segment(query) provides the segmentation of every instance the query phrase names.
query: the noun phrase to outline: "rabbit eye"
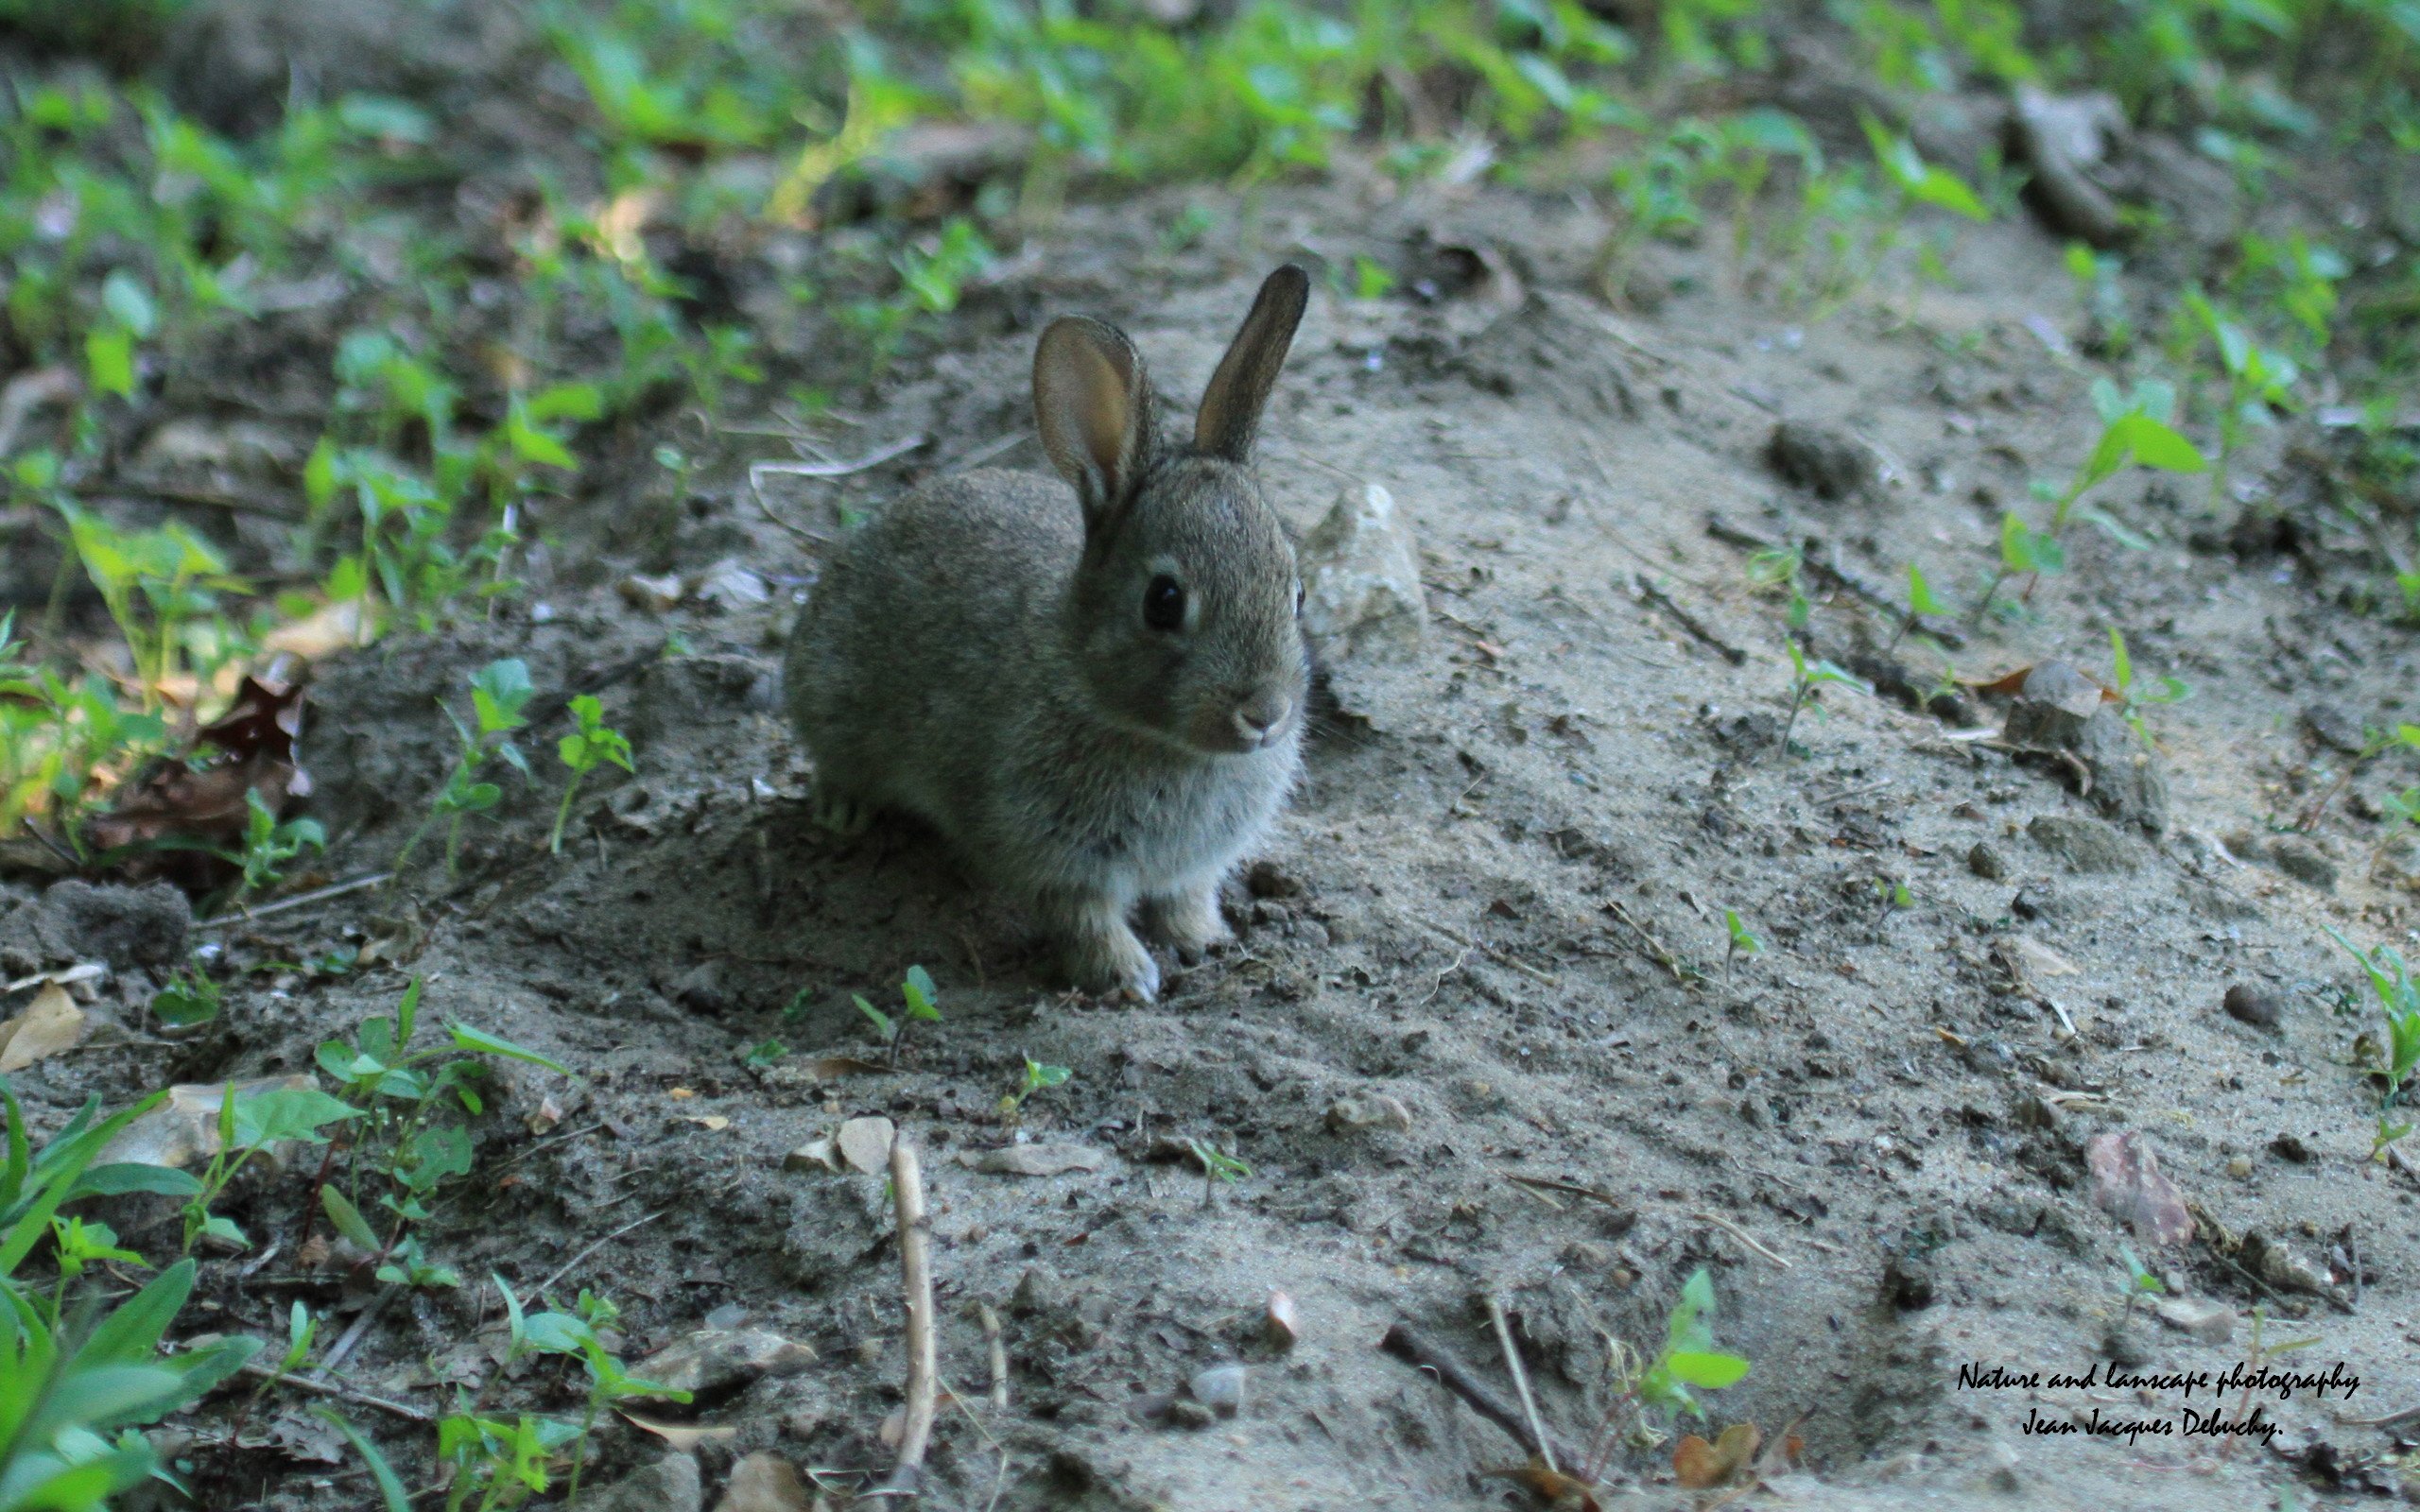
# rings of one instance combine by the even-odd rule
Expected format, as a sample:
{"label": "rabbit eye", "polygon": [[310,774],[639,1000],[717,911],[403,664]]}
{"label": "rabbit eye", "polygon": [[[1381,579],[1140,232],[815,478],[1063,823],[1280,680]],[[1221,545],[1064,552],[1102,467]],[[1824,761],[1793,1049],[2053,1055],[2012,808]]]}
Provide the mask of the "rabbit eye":
{"label": "rabbit eye", "polygon": [[1173,631],[1183,627],[1186,604],[1185,591],[1174,577],[1164,574],[1153,577],[1147,588],[1144,602],[1144,617],[1148,626],[1157,630]]}

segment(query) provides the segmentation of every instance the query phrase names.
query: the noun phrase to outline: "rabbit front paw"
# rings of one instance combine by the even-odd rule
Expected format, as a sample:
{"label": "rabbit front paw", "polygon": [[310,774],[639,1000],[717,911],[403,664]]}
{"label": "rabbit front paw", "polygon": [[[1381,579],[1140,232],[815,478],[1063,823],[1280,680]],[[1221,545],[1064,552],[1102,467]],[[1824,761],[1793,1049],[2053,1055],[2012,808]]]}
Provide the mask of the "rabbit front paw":
{"label": "rabbit front paw", "polygon": [[1186,892],[1145,899],[1141,912],[1146,932],[1173,948],[1184,965],[1197,964],[1209,949],[1233,937],[1219,909],[1216,885]]}
{"label": "rabbit front paw", "polygon": [[1103,898],[1060,900],[1049,911],[1063,946],[1066,966],[1077,986],[1086,992],[1103,996],[1130,995],[1145,1003],[1155,1000],[1161,980],[1158,965],[1115,907]]}
{"label": "rabbit front paw", "polygon": [[874,806],[856,795],[836,788],[826,782],[818,781],[813,788],[810,804],[811,817],[817,825],[842,838],[854,837],[868,829],[874,816]]}

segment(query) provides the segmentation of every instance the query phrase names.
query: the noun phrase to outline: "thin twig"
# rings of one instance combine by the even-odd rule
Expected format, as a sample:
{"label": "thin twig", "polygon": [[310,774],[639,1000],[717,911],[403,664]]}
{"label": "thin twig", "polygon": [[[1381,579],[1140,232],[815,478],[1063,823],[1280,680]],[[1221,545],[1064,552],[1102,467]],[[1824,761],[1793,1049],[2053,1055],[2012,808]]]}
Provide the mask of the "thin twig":
{"label": "thin twig", "polygon": [[1657,963],[1672,974],[1676,982],[1686,985],[1688,976],[1681,960],[1642,923],[1629,913],[1617,900],[1608,900],[1603,905],[1604,910],[1636,933]]}
{"label": "thin twig", "polygon": [[1549,1472],[1560,1474],[1551,1442],[1543,1426],[1500,1298],[1491,1294],[1485,1300],[1486,1309],[1513,1383],[1532,1440],[1537,1446],[1537,1452]]}
{"label": "thin twig", "polygon": [[925,445],[926,438],[920,433],[915,433],[853,459],[828,462],[795,462],[763,461],[750,464],[751,487],[761,490],[762,478],[773,475],[833,478],[852,475],[871,470]]}
{"label": "thin twig", "polygon": [[2349,1418],[2337,1413],[2335,1420],[2346,1426],[2398,1427],[2411,1423],[2420,1423],[2420,1406],[2413,1406],[2380,1416],[2368,1418]]}
{"label": "thin twig", "polygon": [[1420,922],[1457,945],[1476,950],[1496,963],[1548,987],[1558,987],[1560,982],[1555,977],[1482,942],[1478,942],[1448,926],[1423,918]]}
{"label": "thin twig", "polygon": [[890,1477],[866,1496],[911,1499],[918,1494],[938,1403],[938,1376],[929,1254],[929,1235],[919,1160],[912,1143],[902,1138],[893,1143],[890,1161],[905,1300],[908,1369],[898,1456]]}
{"label": "thin twig", "polygon": [[[1529,1452],[1544,1458],[1547,1446],[1537,1438],[1527,1421],[1501,1399],[1449,1349],[1407,1323],[1395,1323],[1380,1343],[1383,1349],[1432,1374],[1474,1410],[1503,1430]],[[1580,1465],[1583,1458],[1559,1441],[1552,1448],[1559,1462]]]}
{"label": "thin twig", "polygon": [[193,928],[206,930],[240,922],[247,923],[265,918],[291,911],[382,885],[395,875],[390,872],[364,876],[237,913],[197,921]]}
{"label": "thin twig", "polygon": [[1006,454],[1034,436],[1031,430],[1022,430],[977,446],[962,455],[941,465],[936,472],[945,475],[974,468]]}
{"label": "thin twig", "polygon": [[1895,782],[1895,778],[1886,778],[1876,782],[1852,788],[1814,800],[1813,806],[1820,809],[1858,797],[1865,796],[1890,786]]}
{"label": "thin twig", "polygon": [[288,1385],[308,1393],[332,1397],[376,1408],[417,1422],[425,1423],[433,1420],[433,1415],[414,1406],[372,1395],[337,1383],[321,1381],[288,1373],[282,1374],[273,1367],[248,1361],[240,1367],[243,1374],[282,1385]]}
{"label": "thin twig", "polygon": [[1754,1252],[1785,1269],[1794,1268],[1791,1262],[1758,1241],[1734,1222],[1709,1211],[1699,1211],[1691,1214],[1692,1219],[1709,1224],[1723,1230]]}
{"label": "thin twig", "polygon": [[1626,1205],[1613,1194],[1600,1188],[1557,1179],[1515,1173],[1507,1173],[1507,1179],[1518,1184],[1591,1198],[1615,1209],[1626,1211]]}
{"label": "thin twig", "polygon": [[1634,578],[1636,591],[1642,598],[1664,610],[1695,639],[1718,651],[1734,665],[1744,665],[1750,655],[1745,649],[1725,641],[1693,614],[1644,576]]}
{"label": "thin twig", "polygon": [[636,1219],[586,1246],[531,1290],[530,1296],[543,1297],[544,1294],[576,1266],[604,1246],[636,1228],[664,1216],[672,1210],[663,1209]]}
{"label": "thin twig", "polygon": [[977,1318],[986,1341],[991,1382],[991,1400],[995,1409],[1005,1410],[1010,1404],[1008,1363],[1000,1321],[995,1312],[986,1303],[977,1303]]}
{"label": "thin twig", "polygon": [[376,1319],[403,1290],[401,1283],[389,1283],[354,1319],[313,1372],[310,1379],[322,1383],[330,1382]]}

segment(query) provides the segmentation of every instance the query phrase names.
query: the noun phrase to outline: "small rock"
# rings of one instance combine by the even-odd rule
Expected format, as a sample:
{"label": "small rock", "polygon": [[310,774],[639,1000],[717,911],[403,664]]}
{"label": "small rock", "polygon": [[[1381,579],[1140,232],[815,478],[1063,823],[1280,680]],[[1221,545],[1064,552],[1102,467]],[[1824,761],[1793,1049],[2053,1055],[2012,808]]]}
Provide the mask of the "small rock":
{"label": "small rock", "polygon": [[679,576],[650,576],[634,574],[622,578],[616,586],[622,597],[634,608],[652,613],[666,613],[678,606],[683,596],[684,585]]}
{"label": "small rock", "polygon": [[2232,1019],[2259,1029],[2273,1031],[2278,1028],[2282,1021],[2282,1002],[2276,994],[2262,987],[2249,983],[2237,983],[2227,988],[2222,1000],[2223,1011]]}
{"label": "small rock", "polygon": [[2214,1301],[2174,1297],[2162,1297],[2153,1299],[2151,1311],[2164,1323],[2205,1344],[2223,1345],[2230,1341],[2237,1319],[2234,1308]]}
{"label": "small rock", "polygon": [[695,1012],[709,1016],[719,1016],[730,1004],[723,983],[723,968],[719,961],[710,960],[699,964],[677,980],[669,994],[677,1003]]}
{"label": "small rock", "polygon": [[2018,919],[2034,920],[2051,916],[2061,911],[2058,900],[2054,892],[2044,884],[2029,884],[2019,889],[2011,902],[2011,911]]}
{"label": "small rock", "polygon": [[2129,123],[2124,108],[2113,96],[2101,93],[2058,97],[2030,84],[2019,86],[2005,129],[2013,155],[2032,170],[2024,196],[2033,209],[2055,231],[2102,248],[2113,247],[2125,237],[2126,222],[2119,204],[2100,179],[2113,150],[2124,141]]}
{"label": "small rock", "polygon": [[2326,1274],[2282,1242],[2273,1241],[2256,1230],[2243,1235],[2238,1259],[2248,1270],[2268,1284],[2278,1289],[2331,1296],[2333,1290]]}
{"label": "small rock", "polygon": [[723,559],[697,575],[691,581],[690,593],[696,600],[728,611],[760,607],[770,601],[770,591],[764,578],[735,560]]}
{"label": "small rock", "polygon": [[686,1453],[674,1453],[625,1478],[585,1505],[588,1512],[699,1512],[702,1505],[702,1483],[696,1458]]}
{"label": "small rock", "polygon": [[1207,1367],[1196,1373],[1188,1383],[1188,1389],[1194,1400],[1209,1408],[1219,1417],[1235,1417],[1245,1403],[1247,1372],[1242,1364],[1225,1363]]}
{"label": "small rock", "polygon": [[2150,1363],[2152,1354],[2136,1331],[2119,1326],[2112,1326],[2104,1335],[2101,1344],[2102,1353],[2115,1364],[2128,1369],[2137,1369]]}
{"label": "small rock", "polygon": [[1996,1440],[1991,1444],[1987,1458],[1990,1468],[1987,1474],[1988,1483],[1996,1490],[2008,1495],[2021,1494],[2025,1488],[2025,1480],[2021,1470],[2021,1462],[2015,1451],[2006,1443]]}
{"label": "small rock", "polygon": [[2301,1138],[2291,1133],[2281,1133],[2271,1142],[2269,1149],[2281,1159],[2292,1163],[2308,1164],[2314,1158],[2314,1153]]}
{"label": "small rock", "polygon": [[1977,877],[1989,881],[2003,880],[2009,873],[2006,860],[1999,850],[1987,842],[1978,842],[1969,851],[1966,859],[1969,868]]}
{"label": "small rock", "polygon": [[1042,1263],[1028,1266],[1021,1276],[1011,1298],[1010,1309],[1013,1315],[1030,1317],[1059,1311],[1066,1305],[1067,1291],[1064,1283],[1053,1269]]}
{"label": "small rock", "polygon": [[1300,622],[1330,693],[1343,712],[1380,730],[1394,728],[1418,712],[1414,697],[1399,669],[1391,675],[1388,664],[1411,662],[1424,640],[1427,612],[1416,544],[1389,490],[1374,482],[1346,488],[1321,524],[1305,538],[1298,558],[1305,596]]}
{"label": "small rock", "polygon": [[1927,1260],[1911,1255],[1893,1255],[1886,1261],[1881,1282],[1882,1298],[1900,1312],[1919,1311],[1932,1305],[1936,1296],[1936,1284],[1932,1266]]}
{"label": "small rock", "polygon": [[1784,480],[1811,490],[1826,500],[1838,501],[1865,495],[1879,485],[1881,472],[1879,455],[1871,445],[1845,431],[1800,421],[1785,421],[1776,425],[1767,445],[1767,459]]}
{"label": "small rock", "polygon": [[879,1116],[867,1116],[846,1120],[836,1133],[835,1145],[842,1160],[851,1167],[865,1175],[880,1175],[888,1168],[895,1137],[895,1128],[890,1119]]}
{"label": "small rock", "polygon": [[2248,1157],[2241,1155],[2229,1157],[2226,1167],[2229,1177],[2239,1180],[2248,1178],[2253,1174],[2254,1164]]}
{"label": "small rock", "polygon": [[694,1331],[657,1350],[632,1368],[641,1379],[695,1393],[714,1395],[763,1377],[783,1378],[800,1373],[819,1358],[811,1347],[762,1329],[706,1329]]}
{"label": "small rock", "polygon": [[958,1159],[968,1168],[980,1173],[1025,1177],[1051,1177],[1072,1172],[1099,1170],[1107,1160],[1104,1151],[1075,1143],[1028,1143],[977,1152],[961,1151]]}
{"label": "small rock", "polygon": [[1389,490],[1379,484],[1367,482],[1345,489],[1322,521],[1305,539],[1299,557],[1305,594],[1302,623],[1315,651],[1324,661],[1342,661],[1381,647],[1405,651],[1424,639],[1426,612],[1416,547]]}
{"label": "small rock", "polygon": [[807,1512],[812,1503],[809,1492],[796,1469],[778,1454],[762,1452],[743,1455],[733,1467],[722,1496],[716,1504],[716,1512]]}
{"label": "small rock", "polygon": [[1301,1334],[1297,1305],[1289,1295],[1283,1291],[1271,1291],[1266,1305],[1263,1322],[1263,1335],[1271,1347],[1281,1351],[1292,1349],[1299,1341]]}
{"label": "small rock", "polygon": [[2100,686],[2062,662],[2048,661],[2032,667],[2006,719],[2002,738],[2010,744],[2036,750],[2066,750],[2082,763],[2090,779],[2089,800],[2111,819],[2136,824],[2154,834],[2166,832],[2171,799],[2166,775],[2154,753],[2104,697]]}
{"label": "small rock", "polygon": [[1162,1418],[1170,1426],[1193,1430],[1206,1429],[1216,1421],[1216,1417],[1211,1408],[1200,1402],[1184,1398],[1177,1398],[1168,1401]]}
{"label": "small rock", "polygon": [[166,968],[183,963],[193,910],[182,891],[164,881],[138,887],[91,884],[70,878],[53,885],[40,899],[0,919],[0,977],[21,976],[79,962],[101,960],[119,972],[137,968]]}
{"label": "small rock", "polygon": [[1263,860],[1253,864],[1246,873],[1245,884],[1250,895],[1255,899],[1271,900],[1290,899],[1301,895],[1305,890],[1304,884],[1297,878],[1285,871],[1274,862]]}
{"label": "small rock", "polygon": [[2087,873],[2115,873],[2135,871],[2139,862],[2121,832],[2104,821],[2081,816],[2038,816],[2028,824],[2028,834],[2037,845],[2066,861],[2072,870]]}
{"label": "small rock", "polygon": [[1398,1100],[1384,1093],[1365,1098],[1340,1098],[1329,1106],[1324,1116],[1325,1126],[1332,1133],[1340,1134],[1385,1126],[1408,1132],[1412,1128],[1412,1122],[1408,1108]]}
{"label": "small rock", "polygon": [[2389,835],[2377,846],[2372,854],[2370,879],[2373,884],[2385,888],[2420,892],[2420,843],[2407,831]]}
{"label": "small rock", "polygon": [[829,1136],[820,1136],[785,1155],[782,1169],[786,1173],[797,1174],[817,1172],[838,1173],[842,1168],[835,1140]]}
{"label": "small rock", "polygon": [[2097,1133],[2086,1142],[2085,1150],[2094,1203],[2130,1226],[2140,1242],[2152,1245],[2181,1243],[2191,1238],[2196,1227],[2177,1188],[2161,1173],[2155,1154],[2146,1136],[2133,1131]]}
{"label": "small rock", "polygon": [[2366,739],[2361,724],[2338,706],[2327,704],[2313,704],[2301,711],[2302,725],[2322,744],[2347,754],[2357,754],[2365,748]]}
{"label": "small rock", "polygon": [[[216,1157],[220,1147],[218,1129],[221,1106],[227,1089],[221,1084],[188,1084],[170,1087],[166,1101],[127,1125],[95,1158],[95,1164],[132,1163],[179,1168]],[[312,1090],[317,1084],[310,1074],[299,1074],[284,1077],[266,1078],[236,1085],[233,1090],[239,1100],[269,1091]],[[262,1153],[273,1164],[282,1164],[283,1144]]]}
{"label": "small rock", "polygon": [[2322,891],[2334,891],[2339,876],[2339,868],[2335,863],[2308,842],[2298,838],[2287,837],[2274,841],[2269,848],[2270,860],[2278,871]]}

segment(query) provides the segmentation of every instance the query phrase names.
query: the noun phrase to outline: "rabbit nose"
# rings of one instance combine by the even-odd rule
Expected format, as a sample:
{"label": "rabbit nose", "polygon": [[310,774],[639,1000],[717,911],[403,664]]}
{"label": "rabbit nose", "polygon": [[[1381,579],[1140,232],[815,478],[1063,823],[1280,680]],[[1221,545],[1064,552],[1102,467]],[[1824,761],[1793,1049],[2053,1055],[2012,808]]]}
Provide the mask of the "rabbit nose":
{"label": "rabbit nose", "polygon": [[1284,724],[1291,710],[1290,699],[1282,693],[1261,693],[1236,707],[1234,717],[1237,732],[1247,744],[1259,744]]}

